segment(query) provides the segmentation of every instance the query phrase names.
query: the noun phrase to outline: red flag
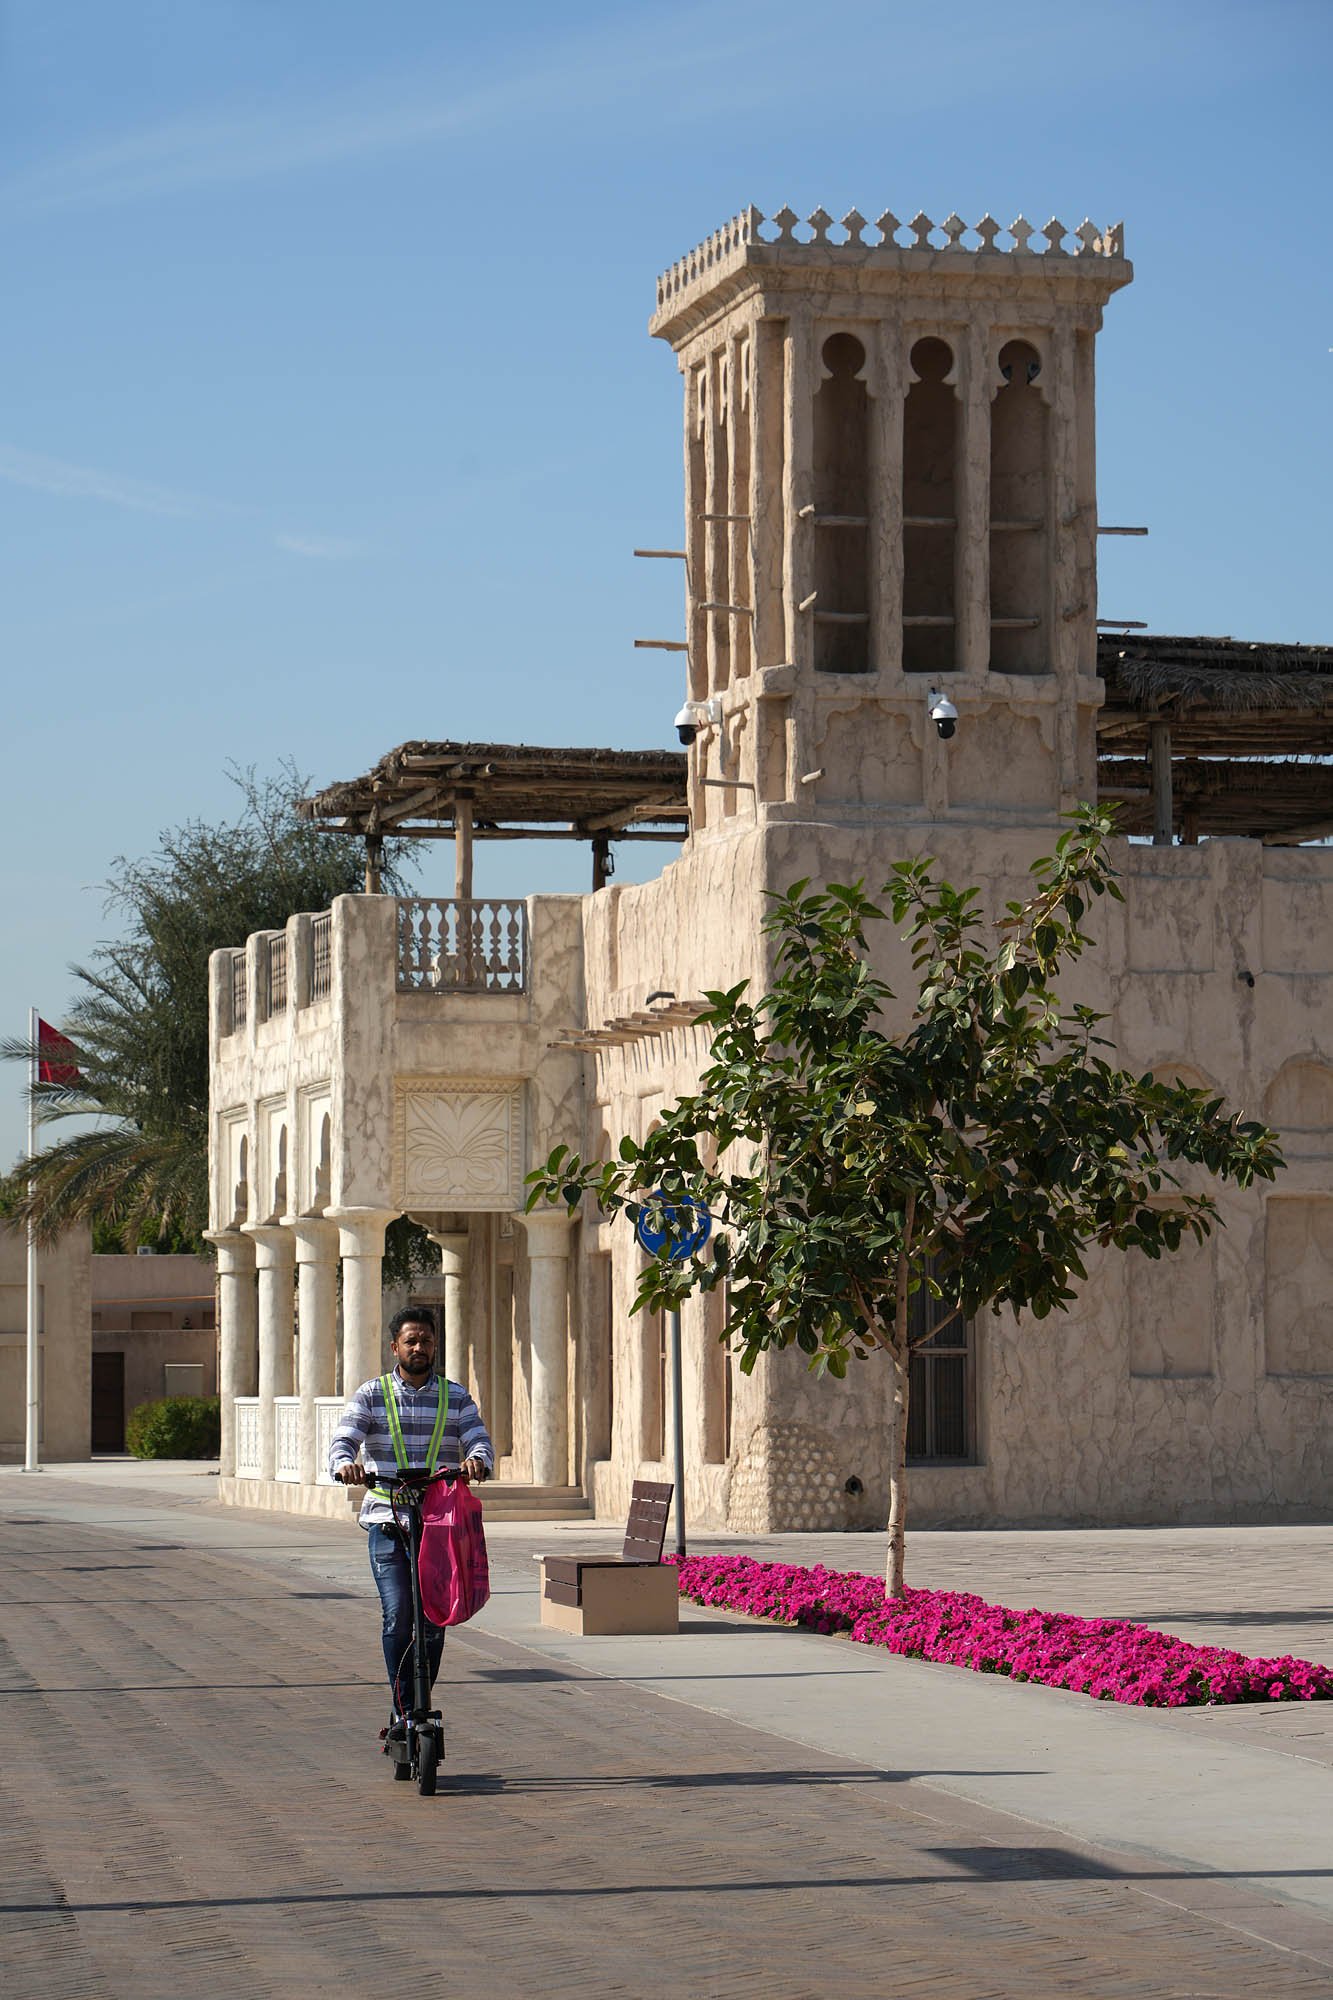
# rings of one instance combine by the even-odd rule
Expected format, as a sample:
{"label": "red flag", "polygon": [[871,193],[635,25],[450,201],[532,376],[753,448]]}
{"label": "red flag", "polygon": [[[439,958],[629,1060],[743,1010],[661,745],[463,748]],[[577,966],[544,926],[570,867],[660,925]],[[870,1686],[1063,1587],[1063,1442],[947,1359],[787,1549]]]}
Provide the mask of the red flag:
{"label": "red flag", "polygon": [[80,1071],[74,1063],[63,1059],[75,1054],[74,1043],[38,1016],[38,1077],[41,1082],[62,1085],[74,1085],[81,1081]]}

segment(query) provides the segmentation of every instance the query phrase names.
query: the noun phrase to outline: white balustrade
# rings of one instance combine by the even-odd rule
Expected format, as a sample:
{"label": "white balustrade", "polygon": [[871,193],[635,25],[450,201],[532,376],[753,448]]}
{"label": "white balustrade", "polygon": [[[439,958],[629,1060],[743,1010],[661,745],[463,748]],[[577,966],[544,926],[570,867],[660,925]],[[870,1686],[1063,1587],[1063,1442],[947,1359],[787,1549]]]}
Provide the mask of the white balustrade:
{"label": "white balustrade", "polygon": [[329,1452],[334,1434],[345,1405],[343,1397],[324,1397],[315,1399],[316,1452],[316,1484],[331,1485],[335,1483],[327,1469]]}
{"label": "white balustrade", "polygon": [[283,1396],[273,1398],[273,1408],[275,1431],[275,1477],[279,1482],[298,1483],[300,1478],[299,1428],[300,1420],[300,1396]]}
{"label": "white balustrade", "polygon": [[526,906],[522,901],[466,900],[417,897],[398,899],[398,991],[444,993],[521,993],[527,987],[527,945]]}
{"label": "white balustrade", "polygon": [[235,1421],[235,1477],[240,1478],[256,1479],[260,1477],[261,1458],[260,1443],[260,1406],[258,1397],[238,1397],[234,1399]]}

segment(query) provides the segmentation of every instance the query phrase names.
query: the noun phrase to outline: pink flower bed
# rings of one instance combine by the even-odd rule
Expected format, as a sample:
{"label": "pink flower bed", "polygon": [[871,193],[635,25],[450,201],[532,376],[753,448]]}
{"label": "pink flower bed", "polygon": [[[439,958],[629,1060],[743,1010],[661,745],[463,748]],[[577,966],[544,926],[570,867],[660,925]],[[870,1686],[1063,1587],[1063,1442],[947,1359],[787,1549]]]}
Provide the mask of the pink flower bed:
{"label": "pink flower bed", "polygon": [[668,1559],[678,1567],[680,1594],[696,1602],[853,1639],[900,1655],[971,1668],[1130,1704],[1167,1707],[1259,1701],[1333,1699],[1333,1669],[1297,1658],[1254,1659],[1226,1649],[1199,1646],[1127,1621],[1008,1609],[964,1593],[908,1589],[903,1600],[888,1600],[882,1583],[864,1574],[762,1562],[743,1556],[704,1556]]}

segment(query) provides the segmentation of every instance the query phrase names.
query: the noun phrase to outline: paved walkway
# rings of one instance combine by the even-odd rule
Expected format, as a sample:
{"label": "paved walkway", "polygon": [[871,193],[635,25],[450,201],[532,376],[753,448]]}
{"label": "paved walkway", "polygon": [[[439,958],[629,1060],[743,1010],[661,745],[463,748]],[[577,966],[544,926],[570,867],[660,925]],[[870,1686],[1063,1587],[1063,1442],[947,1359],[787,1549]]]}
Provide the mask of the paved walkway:
{"label": "paved walkway", "polygon": [[[442,1692],[450,1740],[446,1778],[434,1802],[393,1784],[373,1745],[384,1705],[361,1537],[337,1524],[223,1513],[200,1477],[96,1467],[77,1478],[0,1472],[0,1990],[37,1999],[172,2000],[198,1983],[248,1999],[358,1988],[384,1998],[471,1986],[490,1994],[963,1996],[1333,1996],[1333,1854],[1329,1850],[1327,1707],[1147,1714],[874,1654],[845,1644],[689,1610],[679,1640],[574,1641],[536,1626],[534,1549],[591,1536],[504,1526],[491,1535],[497,1591],[481,1622],[450,1638]],[[1324,1600],[1329,1530],[1248,1530],[1208,1537],[918,1537],[912,1552],[920,1581],[956,1582],[943,1565],[972,1564],[971,1587],[1083,1608],[1138,1610],[1147,1597],[1223,1628],[1243,1572],[1243,1615],[1297,1623]],[[836,1538],[839,1566],[875,1566],[872,1538]]]}

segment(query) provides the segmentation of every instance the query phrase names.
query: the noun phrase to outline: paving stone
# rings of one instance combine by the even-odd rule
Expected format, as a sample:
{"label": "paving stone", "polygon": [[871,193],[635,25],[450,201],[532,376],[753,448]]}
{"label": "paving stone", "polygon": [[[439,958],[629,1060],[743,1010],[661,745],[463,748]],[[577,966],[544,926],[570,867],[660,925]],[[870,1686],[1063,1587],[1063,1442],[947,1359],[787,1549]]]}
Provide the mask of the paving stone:
{"label": "paving stone", "polygon": [[288,1573],[237,1548],[175,1545],[167,1501],[160,1532],[36,1520],[0,1541],[0,1990],[31,2000],[176,2000],[198,1988],[280,2000],[354,1988],[388,2000],[466,1985],[491,1995],[874,1996],[995,1996],[1270,1996],[1272,2000],[1329,2000],[1330,1968],[1178,1907],[1166,1879],[1154,1886],[1058,1843],[988,1839],[942,1795],[929,1803],[888,1776],[576,1669],[552,1668],[503,1638],[471,1632],[450,1638],[442,1682],[449,1760],[435,1800],[393,1783],[375,1740],[384,1707],[373,1606],[313,1585],[298,1561]]}

